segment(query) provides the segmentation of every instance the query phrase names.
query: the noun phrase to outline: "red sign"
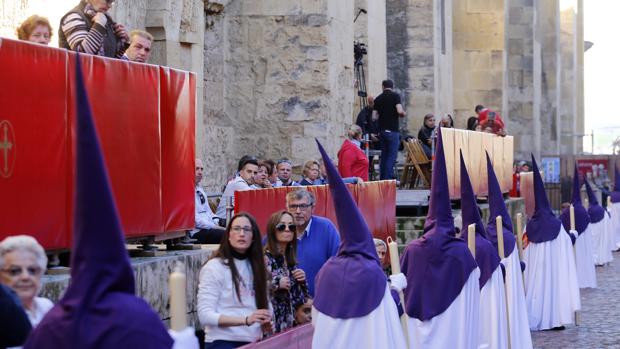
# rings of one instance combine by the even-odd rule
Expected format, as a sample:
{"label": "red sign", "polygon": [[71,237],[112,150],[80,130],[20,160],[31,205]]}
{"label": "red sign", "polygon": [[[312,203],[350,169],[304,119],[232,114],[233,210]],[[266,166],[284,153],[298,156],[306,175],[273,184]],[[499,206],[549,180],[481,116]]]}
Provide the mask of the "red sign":
{"label": "red sign", "polygon": [[591,176],[598,177],[601,170],[607,173],[609,168],[609,159],[577,159],[577,165],[579,173],[582,177],[586,179],[587,173],[591,173]]}

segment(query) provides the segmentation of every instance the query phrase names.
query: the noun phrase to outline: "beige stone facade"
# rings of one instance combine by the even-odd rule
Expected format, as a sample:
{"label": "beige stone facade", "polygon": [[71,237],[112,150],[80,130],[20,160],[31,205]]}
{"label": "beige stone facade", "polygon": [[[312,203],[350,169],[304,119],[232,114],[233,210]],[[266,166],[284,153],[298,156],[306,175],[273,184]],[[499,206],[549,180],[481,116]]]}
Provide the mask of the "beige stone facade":
{"label": "beige stone facade", "polygon": [[[415,135],[426,113],[455,115],[456,126],[464,127],[476,104],[483,104],[499,111],[506,121],[508,132],[515,136],[515,156],[522,159],[532,151],[536,154],[572,154],[582,150],[577,134],[583,132],[583,0],[575,0],[569,6],[558,1],[506,0],[224,0],[116,0],[112,13],[115,20],[131,29],[145,29],[156,36],[151,62],[193,71],[198,76],[197,155],[205,160],[208,168],[205,183],[211,191],[220,191],[227,177],[234,173],[237,159],[246,153],[271,158],[289,157],[298,165],[309,159],[318,157],[313,138],[323,141],[334,158],[347,128],[359,110],[354,77],[352,45],[356,39],[368,44],[369,54],[364,57],[368,93],[374,95],[380,94],[380,81],[386,78],[394,80],[408,114],[401,128]],[[60,16],[77,4],[76,0],[50,0],[4,0],[0,6],[0,36],[14,37],[15,26],[32,13],[48,15],[56,32]],[[365,11],[354,25],[353,19],[362,7]]]}

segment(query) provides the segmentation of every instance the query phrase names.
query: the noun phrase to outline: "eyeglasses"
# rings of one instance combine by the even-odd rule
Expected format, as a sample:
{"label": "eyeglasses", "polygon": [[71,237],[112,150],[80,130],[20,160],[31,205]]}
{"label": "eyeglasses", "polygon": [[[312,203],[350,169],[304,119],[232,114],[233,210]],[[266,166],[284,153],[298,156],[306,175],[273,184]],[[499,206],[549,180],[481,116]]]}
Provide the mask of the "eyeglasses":
{"label": "eyeglasses", "polygon": [[292,205],[288,205],[288,209],[294,211],[298,209],[304,210],[313,206],[313,204],[290,204]]}
{"label": "eyeglasses", "polygon": [[277,231],[281,232],[285,231],[287,227],[291,231],[295,231],[296,227],[294,224],[288,224],[290,225],[283,224],[279,224],[275,227]]}
{"label": "eyeglasses", "polygon": [[252,231],[252,227],[243,226],[245,227],[239,226],[233,226],[232,228],[231,226],[231,231],[236,232],[234,233],[239,233],[242,231],[245,233],[251,233]]}
{"label": "eyeglasses", "polygon": [[206,200],[204,196],[201,191],[196,191],[197,195],[198,194],[201,204],[203,204],[207,201]]}
{"label": "eyeglasses", "polygon": [[31,276],[37,276],[41,273],[42,269],[37,266],[23,267],[17,266],[14,266],[7,268],[1,270],[9,275],[9,276],[14,277],[20,276],[22,273],[26,272]]}

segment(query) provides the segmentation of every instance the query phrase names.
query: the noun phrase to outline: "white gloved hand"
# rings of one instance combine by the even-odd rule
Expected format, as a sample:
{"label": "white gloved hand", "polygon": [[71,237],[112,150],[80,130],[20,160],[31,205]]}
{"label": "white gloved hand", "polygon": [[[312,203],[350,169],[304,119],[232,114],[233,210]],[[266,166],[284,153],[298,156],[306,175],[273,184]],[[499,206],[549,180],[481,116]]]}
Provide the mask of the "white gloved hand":
{"label": "white gloved hand", "polygon": [[402,273],[398,273],[400,274],[396,274],[389,276],[390,284],[391,282],[391,287],[399,292],[400,292],[407,287],[407,280],[404,274]]}
{"label": "white gloved hand", "polygon": [[173,338],[174,342],[172,349],[199,349],[199,345],[198,340],[195,334],[194,328],[188,327],[181,331],[175,331],[171,329],[169,331],[170,336]]}
{"label": "white gloved hand", "polygon": [[570,230],[569,233],[574,236],[575,239],[579,238],[578,237],[578,232],[575,230]]}

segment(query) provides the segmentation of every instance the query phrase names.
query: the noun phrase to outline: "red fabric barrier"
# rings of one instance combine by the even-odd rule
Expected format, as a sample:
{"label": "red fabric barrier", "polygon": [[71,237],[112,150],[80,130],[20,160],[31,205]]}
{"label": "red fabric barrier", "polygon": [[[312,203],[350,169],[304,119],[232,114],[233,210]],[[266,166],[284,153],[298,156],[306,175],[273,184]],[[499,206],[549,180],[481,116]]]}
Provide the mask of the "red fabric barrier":
{"label": "red fabric barrier", "polygon": [[0,148],[0,167],[2,171],[0,178],[0,240],[8,235],[24,234],[35,235],[41,244],[48,248],[61,248],[67,246],[71,221],[66,213],[70,196],[68,190],[68,180],[72,172],[69,160],[69,140],[67,134],[67,116],[66,51],[45,48],[40,45],[20,43],[2,39],[0,49],[0,143],[12,146]]}
{"label": "red fabric barrier", "polygon": [[[394,181],[380,181],[376,182],[367,182],[361,185],[347,185],[366,220],[369,227],[374,236],[385,240],[389,236],[395,238],[396,189]],[[247,211],[256,218],[263,235],[266,233],[266,225],[269,218],[276,211],[285,209],[285,198],[287,193],[300,187],[284,187],[278,188],[235,192],[235,212]],[[310,186],[306,188],[315,194],[317,200],[314,215],[327,217],[338,227],[330,192],[328,186]]]}
{"label": "red fabric barrier", "polygon": [[[107,167],[125,234],[130,238],[192,228],[194,222],[194,181],[195,85],[194,75],[166,68],[86,55],[81,55],[85,80]],[[62,249],[71,247],[74,182],[74,151],[73,147],[75,120],[73,81],[76,53],[5,39],[0,40],[0,171],[0,239],[10,235],[31,234],[47,249]],[[5,158],[12,171],[4,171]]]}
{"label": "red fabric barrier", "polygon": [[313,328],[312,324],[307,324],[292,329],[259,342],[249,344],[241,347],[240,349],[307,349],[312,347]]}

